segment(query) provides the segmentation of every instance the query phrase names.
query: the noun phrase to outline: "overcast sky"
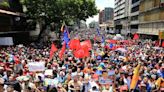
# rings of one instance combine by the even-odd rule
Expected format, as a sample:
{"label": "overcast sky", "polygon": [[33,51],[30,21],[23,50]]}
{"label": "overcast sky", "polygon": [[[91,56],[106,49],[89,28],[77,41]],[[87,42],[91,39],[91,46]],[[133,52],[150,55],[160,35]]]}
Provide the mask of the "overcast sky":
{"label": "overcast sky", "polygon": [[[102,10],[106,7],[110,7],[114,8],[114,0],[96,0],[96,5],[98,8],[98,9]],[[88,18],[86,22],[88,24],[93,21],[96,20],[94,21],[98,21],[98,15],[96,15],[92,18]]]}

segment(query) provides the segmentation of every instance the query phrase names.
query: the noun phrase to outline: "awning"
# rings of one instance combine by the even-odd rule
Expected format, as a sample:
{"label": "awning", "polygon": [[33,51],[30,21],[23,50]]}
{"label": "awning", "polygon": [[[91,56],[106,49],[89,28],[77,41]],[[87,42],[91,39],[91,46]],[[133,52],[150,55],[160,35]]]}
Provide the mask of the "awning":
{"label": "awning", "polygon": [[0,9],[0,13],[5,14],[17,16],[24,16],[24,14],[22,13],[17,12],[13,12],[5,10]]}

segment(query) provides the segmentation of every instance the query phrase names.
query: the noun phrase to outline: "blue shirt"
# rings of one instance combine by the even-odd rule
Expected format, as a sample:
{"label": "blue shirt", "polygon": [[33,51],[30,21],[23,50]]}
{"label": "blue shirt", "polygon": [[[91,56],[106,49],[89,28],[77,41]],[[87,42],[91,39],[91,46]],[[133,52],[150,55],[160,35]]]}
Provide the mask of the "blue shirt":
{"label": "blue shirt", "polygon": [[66,79],[66,77],[64,77],[58,76],[57,78],[60,83],[64,83]]}

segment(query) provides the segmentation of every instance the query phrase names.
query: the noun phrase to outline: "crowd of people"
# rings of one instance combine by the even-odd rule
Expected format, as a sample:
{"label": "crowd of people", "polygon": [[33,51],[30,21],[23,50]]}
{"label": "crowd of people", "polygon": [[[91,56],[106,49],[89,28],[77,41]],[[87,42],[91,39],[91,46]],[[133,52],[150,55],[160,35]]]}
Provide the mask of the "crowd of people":
{"label": "crowd of people", "polygon": [[[62,60],[58,57],[58,51],[56,52],[51,60],[49,59],[50,45],[46,46],[42,49],[36,49],[30,46],[21,45],[5,47],[0,49],[0,92],[163,92],[164,90],[164,48],[158,47],[155,46],[155,42],[148,40],[123,40],[117,41],[113,42],[109,42],[104,45],[101,44],[101,42],[94,42],[90,51],[90,56],[83,58],[76,58],[70,49],[66,49],[64,56]],[[40,63],[40,62],[44,62],[45,69],[41,71],[33,71],[30,67],[30,62],[35,62],[36,65]],[[113,48],[118,47],[120,48]]]}

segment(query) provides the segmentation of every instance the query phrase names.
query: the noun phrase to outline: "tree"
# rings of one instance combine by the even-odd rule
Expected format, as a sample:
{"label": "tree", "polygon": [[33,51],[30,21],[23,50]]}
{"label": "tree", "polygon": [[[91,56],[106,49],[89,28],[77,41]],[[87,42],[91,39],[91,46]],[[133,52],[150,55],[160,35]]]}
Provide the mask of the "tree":
{"label": "tree", "polygon": [[[99,12],[98,11],[97,8],[95,4],[95,0],[21,0],[22,4],[26,5],[27,9],[27,10],[26,14],[29,19],[32,19],[36,21],[42,25],[41,31],[38,37],[40,40],[41,35],[50,23],[54,22],[56,25],[56,27],[60,28],[60,27],[64,21],[68,26],[72,21],[75,22],[78,20],[85,20],[90,17],[91,17]],[[58,32],[60,32],[59,30]]]}
{"label": "tree", "polygon": [[9,7],[9,2],[8,4],[7,0],[3,0],[0,2],[0,6]]}

